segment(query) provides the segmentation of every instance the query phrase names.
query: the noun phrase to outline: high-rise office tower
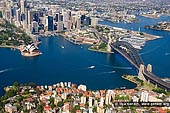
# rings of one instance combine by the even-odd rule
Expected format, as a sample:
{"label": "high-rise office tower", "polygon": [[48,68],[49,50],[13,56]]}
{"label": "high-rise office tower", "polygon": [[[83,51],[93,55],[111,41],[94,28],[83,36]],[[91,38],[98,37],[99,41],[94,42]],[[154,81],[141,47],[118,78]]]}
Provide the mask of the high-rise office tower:
{"label": "high-rise office tower", "polygon": [[23,28],[26,32],[27,28],[27,24],[26,20],[23,20],[22,24],[23,26]]}
{"label": "high-rise office tower", "polygon": [[6,10],[5,13],[5,19],[9,21],[10,21],[10,19],[11,15],[9,14],[11,14],[10,11],[11,10]]}
{"label": "high-rise office tower", "polygon": [[80,29],[81,27],[81,18],[78,16],[76,19],[76,29]]}
{"label": "high-rise office tower", "polygon": [[37,11],[29,10],[28,11],[28,24],[32,24],[30,23],[34,21],[34,15],[36,12]]}
{"label": "high-rise office tower", "polygon": [[26,27],[28,24],[28,10],[30,9],[26,8],[25,9],[25,17]]}
{"label": "high-rise office tower", "polygon": [[60,32],[63,30],[63,22],[61,21],[59,21],[57,27],[57,31]]}
{"label": "high-rise office tower", "polygon": [[59,21],[63,21],[63,15],[60,14],[59,17]]}
{"label": "high-rise office tower", "polygon": [[21,14],[20,18],[20,22],[21,21],[25,20],[25,14]]}
{"label": "high-rise office tower", "polygon": [[20,10],[21,9],[17,9],[16,12],[16,21],[20,21],[20,15],[21,17]]}
{"label": "high-rise office tower", "polygon": [[53,16],[48,16],[48,31],[53,31],[53,26],[54,28],[53,21]]}
{"label": "high-rise office tower", "polygon": [[22,14],[26,13],[25,12],[25,0],[20,0],[21,13]]}
{"label": "high-rise office tower", "polygon": [[69,16],[69,20],[71,20],[71,11],[67,11],[67,12]]}
{"label": "high-rise office tower", "polygon": [[32,31],[33,33],[37,33],[38,31],[38,22],[34,21],[32,23]]}
{"label": "high-rise office tower", "polygon": [[91,20],[91,24],[92,26],[96,26],[98,23],[98,18],[92,17]]}
{"label": "high-rise office tower", "polygon": [[67,28],[68,26],[69,16],[67,12],[63,12],[62,15],[63,13],[63,19],[64,27]]}
{"label": "high-rise office tower", "polygon": [[14,7],[11,7],[10,12],[10,16],[14,17],[15,13],[15,11]]}
{"label": "high-rise office tower", "polygon": [[55,22],[58,22],[59,20],[59,13],[56,13],[55,20]]}
{"label": "high-rise office tower", "polygon": [[72,29],[74,29],[76,28],[76,16],[75,15],[71,17],[72,27],[71,25]]}
{"label": "high-rise office tower", "polygon": [[35,12],[33,16],[33,21],[39,22],[39,13],[37,12]]}
{"label": "high-rise office tower", "polygon": [[53,15],[53,12],[51,8],[49,11],[48,9],[48,15]]}
{"label": "high-rise office tower", "polygon": [[91,18],[90,17],[86,17],[85,20],[85,24],[87,25],[91,25]]}
{"label": "high-rise office tower", "polygon": [[89,97],[89,107],[92,107],[93,105],[93,98],[91,97]]}

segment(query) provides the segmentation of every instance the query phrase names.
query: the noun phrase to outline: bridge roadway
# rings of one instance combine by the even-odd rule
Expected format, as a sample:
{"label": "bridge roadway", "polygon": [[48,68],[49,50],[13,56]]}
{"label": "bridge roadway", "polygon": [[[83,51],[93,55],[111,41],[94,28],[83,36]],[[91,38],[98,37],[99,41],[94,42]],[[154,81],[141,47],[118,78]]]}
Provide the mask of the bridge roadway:
{"label": "bridge roadway", "polygon": [[[117,41],[119,42],[113,43],[110,44],[111,48],[112,48],[123,56],[133,65],[139,70],[141,64],[144,64],[141,58],[138,54],[135,48],[132,47],[129,43],[121,41]],[[152,83],[164,89],[169,90],[170,90],[170,83],[168,83],[164,81],[152,73],[148,71],[147,71],[146,67],[144,67],[143,74],[146,80],[148,80]],[[121,47],[124,47],[128,49],[124,49]]]}
{"label": "bridge roadway", "polygon": [[[139,70],[141,64],[144,64],[143,60],[141,58],[138,54],[138,53],[134,47],[130,44],[127,42],[121,41],[117,41],[119,42],[113,43],[110,44],[111,48],[118,52],[119,53],[124,57],[134,66]],[[147,70],[145,66],[143,72],[143,73],[146,80],[148,80],[152,83],[166,90],[170,90],[170,83],[168,83],[164,81],[152,73],[148,71]],[[96,34],[100,39],[101,40],[105,43],[107,44],[108,43],[108,39],[105,38],[101,36],[100,35],[99,33],[95,31]]]}

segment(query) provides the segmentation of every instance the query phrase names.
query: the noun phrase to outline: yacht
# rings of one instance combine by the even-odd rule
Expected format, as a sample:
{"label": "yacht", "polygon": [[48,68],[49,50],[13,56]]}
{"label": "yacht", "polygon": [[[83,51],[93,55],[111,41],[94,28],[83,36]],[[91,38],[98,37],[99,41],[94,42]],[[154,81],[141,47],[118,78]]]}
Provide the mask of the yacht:
{"label": "yacht", "polygon": [[88,68],[92,69],[96,67],[95,66],[91,66]]}

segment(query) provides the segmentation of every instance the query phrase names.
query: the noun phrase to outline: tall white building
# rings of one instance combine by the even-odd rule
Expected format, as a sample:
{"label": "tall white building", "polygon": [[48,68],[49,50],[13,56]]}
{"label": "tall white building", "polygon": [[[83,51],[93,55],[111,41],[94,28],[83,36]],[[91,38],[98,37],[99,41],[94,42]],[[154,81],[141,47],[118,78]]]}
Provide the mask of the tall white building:
{"label": "tall white building", "polygon": [[89,108],[89,113],[93,113],[93,108]]}
{"label": "tall white building", "polygon": [[104,103],[104,97],[102,97],[101,96],[100,101],[99,107],[103,107]]}
{"label": "tall white building", "polygon": [[79,90],[86,91],[87,88],[86,85],[79,85],[78,88]]}
{"label": "tall white building", "polygon": [[92,107],[93,105],[93,98],[91,97],[89,97],[89,107]]}
{"label": "tall white building", "polygon": [[59,21],[57,25],[57,31],[59,32],[63,31],[63,21]]}
{"label": "tall white building", "polygon": [[76,19],[76,29],[80,29],[81,27],[81,19],[79,15]]}
{"label": "tall white building", "polygon": [[21,17],[20,10],[21,9],[17,9],[16,12],[16,21],[20,21],[20,15]]}
{"label": "tall white building", "polygon": [[114,99],[115,93],[113,90],[108,90],[106,94],[105,103],[107,105],[111,104],[112,100],[113,97]]}
{"label": "tall white building", "polygon": [[10,16],[11,18],[10,11],[11,10],[6,10],[5,13],[5,19],[9,21],[10,21]]}
{"label": "tall white building", "polygon": [[133,101],[134,102],[138,102],[139,100],[140,99],[136,96],[134,96],[132,97]]}
{"label": "tall white building", "polygon": [[22,23],[24,31],[25,30],[27,29],[27,23],[25,19]]}
{"label": "tall white building", "polygon": [[141,94],[141,102],[148,102],[149,98],[149,93],[146,91],[142,91]]}
{"label": "tall white building", "polygon": [[20,0],[21,12],[21,14],[24,14],[25,12],[25,0]]}
{"label": "tall white building", "polygon": [[32,25],[33,31],[37,33],[38,31],[38,22],[34,21],[33,20]]}
{"label": "tall white building", "polygon": [[76,16],[75,15],[71,17],[72,27],[72,29],[75,29],[76,27]]}
{"label": "tall white building", "polygon": [[98,25],[98,18],[92,17],[91,18],[91,25],[94,26]]}
{"label": "tall white building", "polygon": [[86,97],[82,96],[81,99],[81,103],[85,104],[86,102]]}

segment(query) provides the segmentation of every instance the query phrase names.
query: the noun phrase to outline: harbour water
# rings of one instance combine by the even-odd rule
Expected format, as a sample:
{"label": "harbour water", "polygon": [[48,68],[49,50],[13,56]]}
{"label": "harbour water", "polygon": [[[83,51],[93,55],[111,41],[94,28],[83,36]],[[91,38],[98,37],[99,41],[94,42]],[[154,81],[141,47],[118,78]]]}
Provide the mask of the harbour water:
{"label": "harbour water", "polygon": [[159,35],[157,36],[162,36],[162,38],[151,41],[148,41],[145,46],[144,46],[142,50],[139,51],[139,53],[145,63],[145,65],[150,64],[148,63],[152,64],[153,68],[153,73],[160,77],[170,77],[170,72],[169,68],[170,64],[170,32],[165,31],[153,30],[149,29],[145,29],[144,26],[149,25],[154,25],[158,22],[162,21],[166,21],[170,20],[170,16],[163,15],[160,19],[151,19],[139,16],[138,18],[140,18],[140,23],[136,23],[128,24],[121,23],[117,24],[106,21],[100,22],[100,24],[111,25],[109,26],[119,27],[123,28],[137,31],[140,30],[141,32],[145,32],[150,34]]}
{"label": "harbour water", "polygon": [[[116,53],[112,54],[108,54],[89,51],[87,45],[75,45],[69,42],[60,36],[45,38],[41,38],[42,42],[39,47],[43,55],[36,57],[25,57],[21,56],[19,51],[14,51],[10,49],[0,48],[0,94],[3,94],[3,87],[8,85],[12,85],[16,80],[20,83],[25,83],[34,82],[39,85],[52,84],[62,81],[69,81],[78,84],[86,84],[89,89],[97,90],[98,89],[111,89],[125,86],[128,88],[134,88],[135,84],[132,83],[121,78],[122,74],[136,74],[134,67],[120,55]],[[142,32],[146,32],[152,34],[163,36],[163,38],[152,41],[147,42],[143,49],[139,53],[143,59],[146,64],[151,63],[153,66],[153,72],[160,77],[170,77],[169,65],[170,63],[170,55],[166,53],[170,53],[170,37],[169,32],[144,29],[144,26],[148,24],[153,24],[159,21],[164,20],[168,20],[170,17],[164,16],[157,20],[140,17],[141,21],[140,23],[127,24],[121,23],[117,24],[106,21],[101,21],[100,24],[102,24],[136,30],[140,29]],[[95,66],[94,68],[90,68],[91,66]]]}

